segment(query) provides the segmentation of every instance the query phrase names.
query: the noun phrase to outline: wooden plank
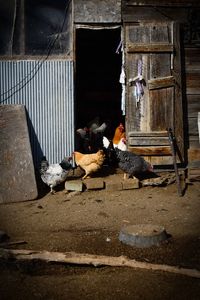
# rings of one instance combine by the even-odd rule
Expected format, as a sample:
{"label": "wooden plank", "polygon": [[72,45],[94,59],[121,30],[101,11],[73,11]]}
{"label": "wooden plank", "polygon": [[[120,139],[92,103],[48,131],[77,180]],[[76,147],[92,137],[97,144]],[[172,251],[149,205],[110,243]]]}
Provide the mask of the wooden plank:
{"label": "wooden plank", "polygon": [[133,45],[134,47],[135,43],[137,45],[148,45],[150,42],[150,28],[146,26],[141,25],[137,23],[138,24],[130,24],[124,28],[126,28],[126,52],[128,48],[128,45]]}
{"label": "wooden plank", "polygon": [[198,130],[199,140],[199,144],[200,142],[200,110],[198,113]]}
{"label": "wooden plank", "polygon": [[196,135],[190,135],[189,138],[189,150],[195,148],[197,149],[200,148],[200,144],[199,137],[196,133]]}
{"label": "wooden plank", "polygon": [[130,146],[129,148],[128,146],[129,151],[130,151],[138,155],[155,156],[165,156],[163,155],[171,156],[171,150],[170,146],[165,146],[143,147],[134,147]]}
{"label": "wooden plank", "polygon": [[153,137],[149,138],[145,137],[129,137],[128,141],[130,146],[154,146],[169,145],[169,141],[167,137],[165,138]]}
{"label": "wooden plank", "polygon": [[149,80],[157,78],[159,78],[171,76],[171,54],[165,53],[154,53],[150,55],[150,63]]}
{"label": "wooden plank", "polygon": [[0,168],[1,172],[0,189],[0,203],[16,202],[35,199],[37,196],[37,188],[30,144],[25,109],[24,105],[0,105],[0,137],[1,135],[0,144]]}
{"label": "wooden plank", "polygon": [[200,84],[200,72],[195,72],[195,70],[192,72],[187,72],[186,75],[186,86],[189,88],[198,88]]}
{"label": "wooden plank", "polygon": [[150,137],[148,138],[153,137],[167,137],[167,132],[166,130],[164,131],[156,131],[146,132],[130,131],[128,134],[129,137],[143,137],[141,138]]}
{"label": "wooden plank", "polygon": [[174,55],[173,60],[173,65],[172,74],[170,75],[174,76],[176,84],[174,93],[175,97],[174,106],[174,132],[179,152],[182,157],[181,160],[184,161],[185,159],[184,139],[183,120],[183,116],[182,85],[182,67],[180,43],[180,27],[178,23],[174,23],[173,26],[173,38],[174,44],[176,51],[176,55]]}
{"label": "wooden plank", "polygon": [[197,116],[190,118],[188,118],[188,125],[189,135],[197,135],[198,137],[198,114],[195,115]]}
{"label": "wooden plank", "polygon": [[186,94],[189,95],[199,95],[200,93],[200,87],[191,87],[191,88],[186,86]]}
{"label": "wooden plank", "polygon": [[173,45],[169,44],[162,44],[156,43],[158,44],[134,44],[136,45],[128,44],[127,47],[127,52],[129,53],[133,52],[134,53],[139,53],[137,52],[144,53],[151,53],[158,52],[158,53],[162,52],[166,52],[173,53]]}
{"label": "wooden plank", "polygon": [[188,95],[187,98],[188,113],[188,117],[197,117],[198,113],[199,111],[200,113],[200,95]]}
{"label": "wooden plank", "polygon": [[171,20],[172,21],[178,21],[182,23],[186,22],[188,17],[188,8],[184,7],[177,8],[171,7],[163,7],[137,6],[133,6],[123,5],[122,10],[122,18],[124,22],[139,22],[137,21],[144,22],[158,22],[162,21],[162,22]]}
{"label": "wooden plank", "polygon": [[149,100],[150,104],[150,116],[151,114],[150,123],[150,128],[152,131],[165,130],[170,127],[173,128],[174,124],[173,117],[174,112],[173,111],[173,93],[174,95],[173,88],[169,88],[161,89],[150,90],[150,96]]}
{"label": "wooden plank", "polygon": [[188,152],[188,162],[197,161],[199,161],[200,159],[200,148],[196,148],[192,149],[189,149]]}
{"label": "wooden plank", "polygon": [[157,78],[148,80],[148,87],[151,91],[151,89],[155,89],[169,87],[174,86],[175,83],[174,78],[173,76],[166,76],[168,77]]}
{"label": "wooden plank", "polygon": [[125,3],[128,6],[138,6],[136,5],[143,6],[147,6],[145,5],[151,6],[155,6],[155,5],[159,7],[160,6],[164,7],[162,6],[170,7],[168,6],[176,7],[180,7],[184,6],[189,7],[193,5],[198,6],[200,6],[199,1],[197,0],[189,0],[191,1],[183,0],[175,0],[171,1],[161,0],[153,0],[149,1],[145,0],[141,1],[142,0],[126,0]]}
{"label": "wooden plank", "polygon": [[68,264],[85,265],[92,265],[95,267],[103,266],[122,267],[127,267],[137,269],[142,269],[166,272],[174,273],[177,274],[196,278],[200,278],[200,271],[196,269],[182,268],[180,267],[161,264],[156,264],[144,262],[137,261],[134,259],[130,259],[124,256],[114,257],[113,256],[97,255],[84,253],[68,252],[54,252],[33,250],[15,249],[1,249],[0,256],[1,261],[26,261],[40,261],[60,263]]}
{"label": "wooden plank", "polygon": [[173,46],[172,44],[170,45],[171,41],[172,43],[171,31],[171,23],[163,23],[165,22],[161,23],[152,24],[150,28],[150,36],[151,44],[158,44],[156,43],[162,44],[163,42],[163,46],[166,46],[166,43],[169,44],[168,46],[171,46],[173,51]]}

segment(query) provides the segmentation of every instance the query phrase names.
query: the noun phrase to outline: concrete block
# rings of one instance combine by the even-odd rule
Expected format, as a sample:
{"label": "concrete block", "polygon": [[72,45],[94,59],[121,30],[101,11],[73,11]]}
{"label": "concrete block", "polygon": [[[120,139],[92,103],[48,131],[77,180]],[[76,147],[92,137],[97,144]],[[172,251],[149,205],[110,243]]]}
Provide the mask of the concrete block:
{"label": "concrete block", "polygon": [[65,189],[69,191],[78,191],[82,192],[83,188],[83,182],[80,180],[67,180],[65,183]]}
{"label": "concrete block", "polygon": [[89,179],[85,179],[84,182],[85,185],[88,190],[104,189],[105,188],[105,184],[103,180],[99,178],[87,178]]}
{"label": "concrete block", "polygon": [[134,189],[140,188],[139,187],[139,180],[136,178],[128,178],[130,179],[126,179],[122,181],[122,186],[123,190]]}
{"label": "concrete block", "polygon": [[38,195],[38,189],[36,181],[35,173],[28,130],[26,113],[24,105],[0,105],[0,168],[1,172],[0,187],[0,203],[6,203],[26,201],[36,199]]}
{"label": "concrete block", "polygon": [[110,182],[106,182],[106,190],[111,191],[119,191],[123,189],[122,184],[122,182],[120,181],[116,183]]}

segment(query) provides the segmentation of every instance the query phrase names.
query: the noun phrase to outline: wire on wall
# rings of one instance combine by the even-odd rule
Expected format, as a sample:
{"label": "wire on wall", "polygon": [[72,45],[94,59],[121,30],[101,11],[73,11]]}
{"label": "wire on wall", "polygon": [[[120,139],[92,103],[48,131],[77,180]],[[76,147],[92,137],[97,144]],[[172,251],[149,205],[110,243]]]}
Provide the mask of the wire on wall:
{"label": "wire on wall", "polygon": [[[32,70],[21,80],[15,85],[0,95],[1,99],[5,95],[14,90],[11,94],[4,99],[0,100],[0,104],[6,101],[25,87],[35,76],[44,63],[48,58],[51,53],[51,52],[54,47],[56,42],[63,31],[67,16],[68,9],[69,7],[70,2],[69,0],[65,8],[65,12],[64,17],[59,33],[56,34],[54,40],[51,42],[49,44],[46,48],[44,52],[48,51],[47,52],[46,56],[43,59],[39,60]],[[13,43],[13,38],[15,25],[16,13],[16,7],[15,9],[14,16],[12,33],[10,43]],[[24,80],[28,79],[27,80],[27,81]],[[32,77],[31,75],[32,73]]]}

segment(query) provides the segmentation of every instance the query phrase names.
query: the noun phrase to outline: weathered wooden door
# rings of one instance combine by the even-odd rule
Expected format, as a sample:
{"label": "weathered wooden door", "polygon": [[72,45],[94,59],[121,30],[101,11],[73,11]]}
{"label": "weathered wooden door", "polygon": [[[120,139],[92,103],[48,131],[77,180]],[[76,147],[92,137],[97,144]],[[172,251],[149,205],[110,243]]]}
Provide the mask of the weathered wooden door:
{"label": "weathered wooden door", "polygon": [[128,137],[128,142],[129,148],[138,153],[143,155],[160,156],[157,160],[158,163],[162,163],[161,157],[166,155],[170,155],[170,150],[168,138],[166,130],[171,127],[175,134],[180,154],[182,161],[184,152],[183,139],[182,102],[181,89],[181,70],[180,59],[179,30],[178,25],[172,22],[163,22],[159,23],[145,23],[129,24],[125,25],[125,47],[127,87],[126,116],[126,130]]}

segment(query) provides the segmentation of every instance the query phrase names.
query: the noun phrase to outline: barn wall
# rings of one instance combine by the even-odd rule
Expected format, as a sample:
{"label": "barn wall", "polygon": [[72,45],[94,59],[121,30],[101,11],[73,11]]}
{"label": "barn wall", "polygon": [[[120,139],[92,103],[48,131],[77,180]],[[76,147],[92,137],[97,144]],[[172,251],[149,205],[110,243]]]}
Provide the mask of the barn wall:
{"label": "barn wall", "polygon": [[200,49],[196,48],[187,48],[185,49],[186,83],[186,92],[187,102],[188,124],[188,130],[189,138],[188,145],[189,149],[188,154],[189,161],[198,160],[200,159],[200,145],[198,127],[198,112],[200,112]]}
{"label": "barn wall", "polygon": [[121,21],[121,0],[108,0],[110,1],[102,0],[101,1],[95,0],[86,0],[88,1],[80,0],[74,0],[74,19],[75,23],[120,23]]}
{"label": "barn wall", "polygon": [[181,68],[177,74],[181,79],[182,83],[183,109],[184,139],[186,158],[190,161],[195,160],[199,160],[200,154],[200,150],[198,126],[197,117],[200,110],[200,93],[199,89],[200,83],[200,53],[199,49],[200,45],[200,27],[199,23],[200,17],[200,5],[198,1],[194,0],[189,2],[184,0],[169,1],[161,0],[144,1],[124,0],[122,3],[122,18],[123,22],[128,23],[157,22],[174,21],[180,23],[181,37],[180,43],[181,55]]}
{"label": "barn wall", "polygon": [[[35,166],[37,166],[43,153],[51,163],[58,163],[65,155],[70,155],[74,149],[74,98],[73,65],[73,25],[72,0],[64,0],[57,3],[50,1],[28,1],[28,3],[20,2],[20,6],[16,5],[16,11],[14,11],[14,6],[10,1],[9,5],[2,3],[0,10],[0,16],[5,15],[10,16],[6,19],[0,17],[0,24],[1,25],[0,35],[0,104],[21,104],[25,105],[27,112],[30,137]],[[6,30],[2,31],[5,26]]]}
{"label": "barn wall", "polygon": [[51,163],[55,163],[61,161],[65,155],[70,155],[74,149],[74,140],[73,136],[74,130],[74,102],[73,65],[73,61],[35,61],[0,61],[0,82],[1,100],[3,104],[21,104],[25,105],[27,112],[31,143],[34,160],[36,167],[43,153]]}

